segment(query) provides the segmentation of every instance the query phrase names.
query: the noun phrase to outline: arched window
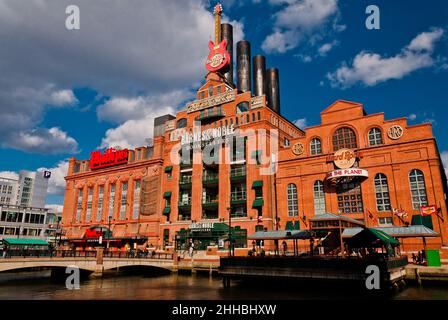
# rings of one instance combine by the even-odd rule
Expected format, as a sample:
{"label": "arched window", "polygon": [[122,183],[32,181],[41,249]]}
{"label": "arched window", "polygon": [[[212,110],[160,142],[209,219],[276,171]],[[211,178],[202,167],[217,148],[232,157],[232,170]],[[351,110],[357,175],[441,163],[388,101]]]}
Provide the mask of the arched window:
{"label": "arched window", "polygon": [[177,128],[183,128],[187,126],[187,120],[186,118],[182,118],[178,120],[177,123]]}
{"label": "arched window", "polygon": [[298,216],[298,202],[297,189],[296,185],[291,183],[292,184],[288,184],[287,189],[287,195],[288,211],[288,215],[289,217]]}
{"label": "arched window", "polygon": [[390,197],[389,192],[387,179],[386,175],[382,174],[383,173],[379,173],[375,176],[374,181],[375,191],[376,197],[376,201],[377,211],[381,212],[384,211],[391,211]]}
{"label": "arched window", "polygon": [[324,214],[326,210],[325,203],[324,183],[319,180],[314,182],[314,207],[315,215]]}
{"label": "arched window", "polygon": [[317,155],[322,153],[321,141],[319,138],[315,138],[311,140],[310,145],[310,151],[311,155]]}
{"label": "arched window", "polygon": [[417,169],[413,169],[410,173],[409,176],[410,187],[412,200],[412,205],[414,210],[420,210],[420,206],[426,206],[428,205],[424,175],[422,171]]}
{"label": "arched window", "polygon": [[334,151],[345,148],[352,149],[358,148],[357,147],[357,141],[355,132],[350,128],[348,127],[343,127],[336,130],[336,131],[333,136],[333,147]]}
{"label": "arched window", "polygon": [[368,135],[369,145],[371,146],[382,145],[383,143],[381,130],[378,128],[373,128],[369,131]]}

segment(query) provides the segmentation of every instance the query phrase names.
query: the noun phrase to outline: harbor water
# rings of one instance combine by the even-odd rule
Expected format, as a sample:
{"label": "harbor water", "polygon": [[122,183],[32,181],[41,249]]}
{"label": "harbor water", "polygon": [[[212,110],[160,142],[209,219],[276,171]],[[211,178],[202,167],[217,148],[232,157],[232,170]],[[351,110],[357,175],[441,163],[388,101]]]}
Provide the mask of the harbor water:
{"label": "harbor water", "polygon": [[[350,290],[341,285],[329,288],[318,285],[303,286],[299,283],[291,283],[283,285],[266,282],[232,282],[231,288],[224,288],[221,280],[218,276],[200,275],[183,275],[179,274],[159,275],[158,276],[145,274],[133,275],[126,274],[110,276],[99,278],[89,278],[81,281],[79,290],[67,290],[64,281],[56,282],[50,280],[48,270],[38,272],[12,273],[0,274],[0,300],[11,299],[27,300],[31,299],[36,300],[108,300],[112,299],[137,300],[234,300],[243,299],[270,300],[350,299],[362,299],[368,297],[359,294],[359,290]],[[437,285],[430,283],[419,286],[408,283],[405,288],[385,298],[389,299],[420,300],[448,300],[448,284]]]}

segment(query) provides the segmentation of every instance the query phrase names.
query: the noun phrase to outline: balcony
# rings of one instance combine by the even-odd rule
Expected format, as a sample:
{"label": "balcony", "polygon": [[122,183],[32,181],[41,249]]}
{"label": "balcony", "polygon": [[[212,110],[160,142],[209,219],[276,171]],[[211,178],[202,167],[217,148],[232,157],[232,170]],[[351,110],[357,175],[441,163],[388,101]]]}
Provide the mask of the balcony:
{"label": "balcony", "polygon": [[219,205],[219,199],[217,195],[213,196],[208,195],[204,197],[203,196],[202,205],[204,207],[215,207]]}
{"label": "balcony", "polygon": [[240,167],[235,167],[231,168],[230,175],[231,180],[233,181],[238,180],[245,179],[246,175],[246,167],[244,166],[238,166]]}
{"label": "balcony", "polygon": [[209,185],[218,184],[219,180],[219,175],[215,173],[212,173],[205,171],[203,175],[202,182],[203,180],[203,185]]}
{"label": "balcony", "polygon": [[210,108],[205,110],[201,110],[199,117],[198,115],[195,120],[200,121],[203,123],[211,122],[221,118],[225,117],[225,112],[222,111],[221,107],[213,107],[215,108]]}
{"label": "balcony", "polygon": [[185,188],[191,188],[192,184],[192,177],[191,175],[187,175],[185,176],[181,176],[179,182],[180,187]]}
{"label": "balcony", "polygon": [[179,214],[178,217],[178,221],[187,221],[191,220],[191,215],[189,214]]}
{"label": "balcony", "polygon": [[246,195],[246,191],[244,190],[240,190],[238,191],[232,191],[231,194],[231,198],[230,200],[232,205],[241,204],[246,204],[246,199],[247,201]]}
{"label": "balcony", "polygon": [[180,209],[185,208],[190,208],[191,206],[191,197],[188,197],[188,199],[181,199],[181,202],[180,200],[178,206]]}

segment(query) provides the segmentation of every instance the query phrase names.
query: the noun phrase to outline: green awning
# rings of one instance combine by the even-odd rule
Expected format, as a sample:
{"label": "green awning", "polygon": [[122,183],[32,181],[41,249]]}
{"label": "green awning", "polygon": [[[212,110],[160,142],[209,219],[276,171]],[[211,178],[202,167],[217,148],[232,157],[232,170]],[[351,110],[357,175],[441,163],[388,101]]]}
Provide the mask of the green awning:
{"label": "green awning", "polygon": [[171,212],[171,208],[169,207],[165,207],[163,210],[163,214],[169,214]]}
{"label": "green awning", "polygon": [[371,228],[363,228],[361,231],[350,238],[346,239],[346,241],[351,247],[356,248],[375,247],[379,247],[383,246],[387,248],[390,254],[391,252],[390,248],[398,246],[400,244],[398,240],[392,237],[383,231],[377,229]]}
{"label": "green awning", "polygon": [[261,180],[257,180],[253,182],[252,187],[253,188],[261,188],[263,185],[263,181]]}
{"label": "green awning", "polygon": [[253,202],[252,208],[260,208],[262,207],[264,202],[262,198],[257,198],[259,199],[255,199]]}
{"label": "green awning", "polygon": [[285,230],[300,230],[300,222],[298,221],[287,221],[285,226]]}
{"label": "green awning", "polygon": [[48,242],[45,241],[40,239],[36,239],[16,238],[4,238],[3,241],[5,243],[8,245],[41,245],[39,246],[49,245]]}
{"label": "green awning", "polygon": [[164,198],[168,198],[171,197],[172,192],[171,191],[168,191],[164,192],[163,196]]}
{"label": "green awning", "polygon": [[167,172],[171,172],[173,167],[171,166],[166,166],[164,170],[164,172],[169,173]]}
{"label": "green awning", "polygon": [[422,225],[432,230],[433,230],[432,216],[431,215],[427,216],[423,216],[419,214],[415,214],[417,215],[413,215],[412,218],[411,225]]}

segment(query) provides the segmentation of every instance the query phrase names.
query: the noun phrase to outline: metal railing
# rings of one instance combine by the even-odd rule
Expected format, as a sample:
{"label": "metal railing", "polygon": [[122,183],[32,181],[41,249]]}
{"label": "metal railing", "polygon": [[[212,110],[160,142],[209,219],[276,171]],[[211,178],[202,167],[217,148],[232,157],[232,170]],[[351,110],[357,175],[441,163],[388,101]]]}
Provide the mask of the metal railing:
{"label": "metal railing", "polygon": [[154,251],[150,252],[146,251],[137,251],[133,250],[135,251],[104,251],[103,256],[105,258],[120,258],[133,259],[131,258],[138,259],[151,259],[168,260],[172,260],[173,258],[173,254],[171,253],[158,252]]}
{"label": "metal railing", "polygon": [[180,179],[179,183],[182,184],[191,184],[192,182],[192,176],[190,175],[184,175],[186,176],[181,176]]}
{"label": "metal railing", "polygon": [[204,172],[202,179],[204,181],[202,182],[217,181],[219,178],[218,174],[214,173],[212,173]]}
{"label": "metal railing", "polygon": [[242,201],[247,199],[247,194],[245,190],[241,190],[237,191],[232,191],[231,194],[231,201]]}
{"label": "metal railing", "polygon": [[239,177],[246,176],[246,167],[244,166],[238,166],[240,167],[235,167],[231,168],[230,175],[230,177]]}
{"label": "metal railing", "polygon": [[207,196],[203,196],[202,203],[203,204],[216,204],[220,201],[219,200],[218,196],[214,196],[206,195]]}

